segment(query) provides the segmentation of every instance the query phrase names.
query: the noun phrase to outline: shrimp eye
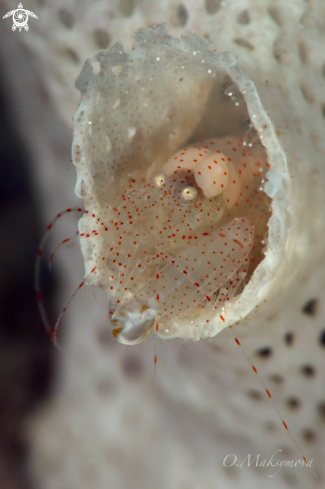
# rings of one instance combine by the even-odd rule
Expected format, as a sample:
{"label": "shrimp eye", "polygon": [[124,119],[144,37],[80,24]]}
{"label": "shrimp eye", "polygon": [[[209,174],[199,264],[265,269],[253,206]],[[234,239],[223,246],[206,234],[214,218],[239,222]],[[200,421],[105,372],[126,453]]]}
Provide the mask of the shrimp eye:
{"label": "shrimp eye", "polygon": [[154,185],[159,188],[163,187],[165,183],[165,176],[163,174],[159,174],[154,177]]}
{"label": "shrimp eye", "polygon": [[181,192],[181,196],[184,201],[189,202],[195,199],[196,198],[198,193],[196,188],[192,187],[185,187]]}

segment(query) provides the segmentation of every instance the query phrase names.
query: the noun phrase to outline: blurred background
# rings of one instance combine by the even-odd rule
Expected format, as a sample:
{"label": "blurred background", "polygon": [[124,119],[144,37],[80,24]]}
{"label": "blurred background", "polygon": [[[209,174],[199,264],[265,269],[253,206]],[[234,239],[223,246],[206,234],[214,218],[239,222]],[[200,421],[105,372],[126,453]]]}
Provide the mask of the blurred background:
{"label": "blurred background", "polygon": [[[38,193],[35,187],[35,183],[30,145],[25,139],[20,121],[21,104],[15,100],[11,87],[12,83],[7,68],[6,60],[0,57],[0,70],[2,74],[0,84],[0,162],[1,166],[0,195],[1,208],[0,215],[1,228],[0,237],[0,247],[1,251],[0,266],[1,291],[0,298],[0,369],[0,488],[30,488],[26,458],[27,447],[22,427],[23,420],[49,392],[53,370],[53,348],[45,334],[35,300],[34,281],[35,253],[45,226]],[[44,279],[44,292],[50,306],[53,295],[58,284],[53,274],[47,273]],[[40,137],[42,137],[42,127],[40,127]]]}
{"label": "blurred background", "polygon": [[[63,205],[69,206],[78,200],[74,196],[74,170],[70,162],[72,131],[57,114],[42,76],[40,62],[19,36],[29,35],[25,32],[11,32],[12,17],[4,20],[3,16],[8,10],[17,9],[16,2],[1,2],[0,49],[0,163],[1,167],[0,190],[0,248],[1,252],[0,263],[0,351],[0,487],[8,489],[35,487],[31,482],[27,462],[28,451],[24,421],[50,393],[53,379],[54,348],[45,332],[36,303],[34,279],[36,253],[46,226]],[[63,278],[57,266],[50,272],[46,262],[42,269],[42,290],[49,315],[56,315],[53,300],[57,293]],[[24,7],[33,7],[39,13],[40,1]],[[32,19],[28,25],[33,29],[32,22],[38,22]],[[46,180],[46,186],[40,185]]]}

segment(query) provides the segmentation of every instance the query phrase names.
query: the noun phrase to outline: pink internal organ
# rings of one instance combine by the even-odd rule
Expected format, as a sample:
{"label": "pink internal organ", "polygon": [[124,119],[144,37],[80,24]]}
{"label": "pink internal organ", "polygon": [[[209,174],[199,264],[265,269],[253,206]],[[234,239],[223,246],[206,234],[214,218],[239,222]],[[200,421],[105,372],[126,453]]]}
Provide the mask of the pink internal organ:
{"label": "pink internal organ", "polygon": [[203,191],[206,198],[214,197],[222,193],[228,183],[228,170],[225,156],[219,152],[215,151],[214,147],[210,141],[210,146],[202,148],[195,145],[189,148],[185,148],[177,153],[161,167],[161,172],[168,176],[177,170],[184,169],[188,169],[194,171],[195,180],[197,184]]}
{"label": "pink internal organ", "polygon": [[223,137],[217,139],[205,141],[183,149],[178,152],[163,165],[161,171],[167,175],[171,175],[175,170],[184,169],[188,169],[193,171],[197,185],[202,189],[205,196],[209,198],[222,194],[225,206],[231,208],[250,193],[255,180],[260,176],[260,172],[268,166],[260,147],[249,148],[245,146],[243,138],[239,137]]}
{"label": "pink internal organ", "polygon": [[194,174],[197,185],[203,190],[205,197],[210,198],[214,197],[222,193],[227,188],[229,181],[229,171],[227,165],[220,160],[222,159],[213,155],[206,158],[202,161],[198,163],[194,170]]}
{"label": "pink internal organ", "polygon": [[[251,275],[258,264],[264,257],[263,250],[268,230],[267,224],[271,214],[271,200],[262,190],[267,177],[267,172],[270,167],[268,163],[265,151],[261,144],[255,144],[251,147],[240,137],[225,136],[218,139],[203,141],[176,153],[163,167],[167,169],[169,175],[179,165],[185,168],[188,163],[196,175],[199,165],[205,165],[205,173],[200,181],[196,178],[197,183],[203,190],[204,195],[208,198],[215,196],[220,196],[224,213],[222,224],[240,216],[246,217],[252,221],[254,226],[254,241],[250,257],[249,275]],[[206,187],[209,174],[208,169],[213,175],[213,167],[210,163],[211,159],[222,165],[226,165],[228,184],[218,179],[211,178],[210,187]],[[220,186],[223,191],[220,193]],[[193,163],[198,166],[193,167]]]}

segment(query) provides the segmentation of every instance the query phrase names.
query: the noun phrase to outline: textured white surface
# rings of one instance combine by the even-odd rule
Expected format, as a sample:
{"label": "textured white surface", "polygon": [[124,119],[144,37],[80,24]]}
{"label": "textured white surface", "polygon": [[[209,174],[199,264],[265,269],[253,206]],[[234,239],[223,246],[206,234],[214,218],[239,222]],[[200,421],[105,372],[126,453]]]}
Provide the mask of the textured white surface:
{"label": "textured white surface", "polygon": [[[217,334],[221,329],[244,317],[265,298],[276,278],[278,264],[282,261],[287,238],[286,222],[290,217],[290,180],[285,157],[274,134],[274,129],[262,106],[254,85],[238,68],[234,57],[228,53],[217,55],[208,48],[208,42],[190,33],[179,40],[167,35],[165,26],[159,25],[152,29],[139,30],[133,35],[137,46],[127,55],[119,43],[108,51],[101,51],[86,63],[76,82],[82,98],[74,119],[73,160],[77,170],[76,194],[81,197],[89,214],[82,218],[79,225],[81,236],[89,236],[81,241],[88,283],[102,286],[110,299],[114,300],[116,290],[111,277],[119,273],[112,261],[118,242],[111,224],[115,218],[115,209],[124,210],[124,192],[132,186],[136,189],[160,170],[161,165],[189,140],[197,142],[198,132],[203,140],[212,135],[220,137],[227,129],[229,135],[242,135],[246,147],[242,147],[243,154],[255,152],[257,160],[266,161],[266,151],[272,170],[269,182],[272,192],[273,204],[265,199],[266,213],[258,215],[257,220],[268,219],[268,206],[273,208],[266,257],[253,275],[245,292],[212,314],[211,309],[204,315],[201,307],[191,309],[192,322],[186,317],[159,319],[165,337],[200,338]],[[162,237],[158,230],[140,244],[137,253],[144,248],[149,255],[155,255],[160,251],[149,243]],[[243,208],[234,206],[225,216],[220,225],[231,221],[235,217],[251,217]],[[260,207],[260,184],[256,183],[256,193],[250,197],[253,206]],[[248,127],[250,119],[255,132],[250,139]],[[121,267],[121,278],[128,273],[125,262]],[[233,91],[232,100],[225,93],[225,86]],[[106,147],[107,136],[113,145],[108,153]],[[94,215],[105,225],[95,226]],[[222,148],[222,141],[215,144],[215,151]],[[265,146],[265,150],[257,145],[258,137]],[[256,140],[251,151],[249,144],[254,136]],[[244,155],[235,166],[244,165]],[[141,225],[134,224],[135,232],[140,232]],[[100,70],[94,70],[95,63],[100,63]],[[132,141],[127,130],[133,128]],[[278,232],[278,222],[282,222],[282,231]],[[124,261],[119,253],[115,260]],[[236,112],[235,99],[240,104]],[[169,254],[170,250],[166,244],[165,253]],[[261,232],[262,238],[266,230],[265,226]],[[231,144],[231,136],[225,144]],[[113,74],[118,67],[119,75]],[[115,109],[117,99],[120,107]]]}
{"label": "textured white surface", "polygon": [[[320,1],[245,1],[211,2],[187,2],[183,4],[187,17],[186,27],[200,35],[208,35],[218,52],[226,50],[233,52],[249,78],[253,80],[263,103],[276,129],[292,175],[293,201],[292,223],[296,237],[288,244],[287,269],[296,271],[294,285],[287,287],[288,274],[283,276],[283,287],[273,291],[281,297],[256,321],[252,318],[239,326],[236,331],[267,383],[293,433],[310,459],[314,459],[320,478],[317,483],[308,469],[282,469],[276,477],[269,479],[267,469],[249,467],[225,469],[221,462],[228,453],[236,453],[241,461],[249,453],[269,459],[279,447],[287,450],[285,458],[295,459],[299,456],[293,449],[250,368],[246,368],[235,344],[225,330],[211,342],[185,343],[175,340],[163,343],[158,353],[157,392],[152,390],[152,369],[153,345],[148,341],[131,350],[107,341],[105,319],[95,319],[99,310],[106,311],[99,298],[88,322],[80,303],[70,327],[66,348],[69,360],[62,362],[56,397],[33,425],[33,464],[35,476],[42,488],[162,487],[182,488],[249,487],[324,487],[324,384],[322,373],[325,366],[324,332],[324,247],[320,238],[323,227],[324,142],[325,120],[323,113],[325,101],[324,3]],[[55,104],[66,121],[70,121],[75,110],[77,95],[71,85],[85,58],[95,51],[93,33],[98,28],[105,28],[113,42],[120,40],[127,48],[131,46],[130,35],[136,28],[165,20],[171,23],[170,34],[182,33],[185,15],[178,3],[141,1],[130,16],[125,3],[70,3],[65,2],[61,7],[72,12],[75,20],[73,27],[59,26],[59,2],[49,6],[31,2],[28,8],[39,16],[22,42],[26,42],[35,55]],[[307,300],[318,299],[315,315],[301,312]],[[64,61],[67,47],[78,53],[81,62]],[[124,375],[126,362],[134,361],[133,377]],[[271,354],[258,355],[259,348],[271,348]]]}

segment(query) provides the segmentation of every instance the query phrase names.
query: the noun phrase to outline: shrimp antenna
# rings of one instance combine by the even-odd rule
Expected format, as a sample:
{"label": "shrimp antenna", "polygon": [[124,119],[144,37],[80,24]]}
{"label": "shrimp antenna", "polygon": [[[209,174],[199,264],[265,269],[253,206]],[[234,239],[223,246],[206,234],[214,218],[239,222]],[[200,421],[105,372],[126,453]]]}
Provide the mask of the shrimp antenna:
{"label": "shrimp antenna", "polygon": [[[44,248],[54,224],[63,216],[66,214],[75,213],[83,213],[88,214],[98,223],[102,225],[105,232],[109,229],[94,213],[90,214],[87,210],[85,211],[81,208],[68,208],[57,214],[53,220],[48,225],[40,243],[37,253],[35,268],[35,293],[39,311],[46,332],[57,347],[57,330],[62,318],[63,314],[77,292],[84,284],[84,281],[80,284],[70,299],[67,305],[61,313],[54,327],[51,324],[46,310],[41,289],[41,267]],[[50,265],[52,261],[54,254],[59,246],[71,240],[71,237],[62,241],[53,251],[50,256]],[[86,238],[91,236],[90,234],[80,233],[78,237],[84,237]],[[92,232],[98,234],[97,230]],[[94,268],[91,272],[92,274],[95,270]]]}
{"label": "shrimp antenna", "polygon": [[291,442],[295,447],[298,452],[301,456],[305,463],[311,470],[315,479],[318,479],[317,475],[309,463],[310,463],[305,456],[300,446],[292,434],[280,411],[273,398],[271,393],[262,377],[259,373],[257,369],[249,356],[239,340],[232,332],[232,326],[229,326],[228,331],[230,335],[240,349],[242,355],[250,365],[252,369],[257,376],[259,381],[267,395],[272,404],[274,410],[277,416],[281,422],[287,433],[289,437]]}
{"label": "shrimp antenna", "polygon": [[41,318],[46,331],[49,337],[53,340],[53,335],[54,331],[49,320],[45,305],[43,299],[41,288],[41,267],[42,259],[44,248],[54,224],[64,215],[74,212],[83,212],[83,208],[69,208],[57,214],[55,218],[49,223],[43,236],[40,243],[37,253],[36,261],[35,266],[35,274],[34,278],[35,282],[35,294],[38,307]]}

